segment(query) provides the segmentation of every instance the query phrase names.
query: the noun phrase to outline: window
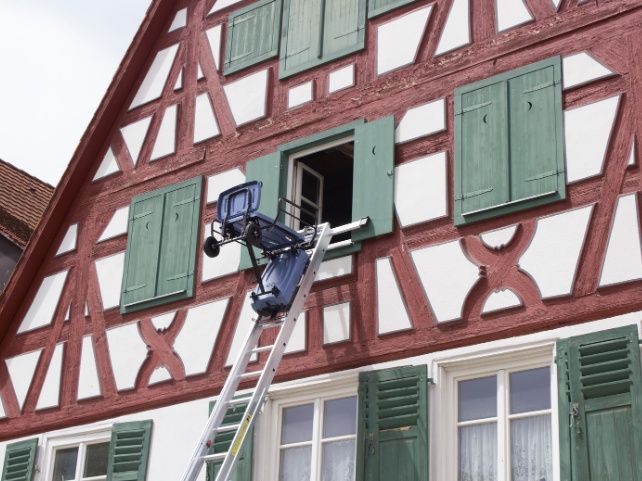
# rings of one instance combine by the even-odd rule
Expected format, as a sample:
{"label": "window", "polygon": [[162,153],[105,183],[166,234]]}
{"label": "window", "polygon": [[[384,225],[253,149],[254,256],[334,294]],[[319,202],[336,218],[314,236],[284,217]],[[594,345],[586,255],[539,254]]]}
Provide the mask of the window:
{"label": "window", "polygon": [[[259,180],[263,182],[260,211],[269,216],[277,218],[279,198],[284,197],[302,202],[306,208],[320,207],[317,217],[336,226],[368,217],[369,221],[366,226],[351,233],[344,248],[329,251],[337,257],[360,248],[360,242],[369,238],[390,233],[393,227],[394,147],[394,119],[392,116],[369,122],[359,121],[282,145],[276,152],[248,162],[246,168],[246,180]],[[245,251],[242,255],[241,268],[250,267],[249,256]],[[288,222],[282,214],[279,220]],[[309,214],[305,219],[310,220]]]}
{"label": "window", "polygon": [[126,313],[191,297],[194,289],[194,277],[200,212],[201,178],[197,177],[182,183],[139,196],[133,199],[130,211],[127,248],[121,298],[121,312]]}
{"label": "window", "polygon": [[365,30],[366,4],[365,0],[285,0],[284,6],[280,58],[280,77],[284,78],[310,68],[330,61],[362,49],[365,44]]}
{"label": "window", "polygon": [[561,58],[555,57],[516,70],[456,89],[455,96],[455,225],[461,225],[565,199],[564,147],[561,86]]}
{"label": "window", "polygon": [[52,475],[50,481],[102,481],[106,479],[109,447],[109,440],[104,442],[82,443],[73,446],[56,449],[54,451],[54,462]]}

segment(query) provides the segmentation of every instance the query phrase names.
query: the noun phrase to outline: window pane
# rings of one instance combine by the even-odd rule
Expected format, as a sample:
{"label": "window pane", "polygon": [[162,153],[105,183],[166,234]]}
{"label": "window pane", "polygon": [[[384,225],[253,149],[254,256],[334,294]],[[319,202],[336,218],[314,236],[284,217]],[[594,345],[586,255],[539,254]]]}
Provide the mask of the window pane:
{"label": "window pane", "polygon": [[479,425],[459,427],[459,481],[497,481],[497,427],[496,423],[488,423]]}
{"label": "window pane", "polygon": [[314,404],[309,404],[287,408],[283,409],[282,429],[281,440],[282,445],[287,444],[308,441],[312,440],[312,435],[314,411]]}
{"label": "window pane", "polygon": [[345,440],[326,443],[323,444],[322,457],[322,476],[321,481],[354,481],[355,477],[355,440]]}
{"label": "window pane", "polygon": [[67,481],[74,480],[75,477],[78,453],[78,447],[68,449],[56,450],[52,481]]}
{"label": "window pane", "polygon": [[324,402],[324,420],[323,437],[326,438],[338,436],[356,434],[356,421],[357,399],[355,395],[351,397],[326,401]]}
{"label": "window pane", "polygon": [[87,445],[86,457],[83,477],[90,477],[106,475],[107,471],[107,463],[109,447],[109,442],[104,443]]}
{"label": "window pane", "polygon": [[550,414],[519,419],[511,420],[511,459],[512,481],[552,481],[552,448],[551,421]]}
{"label": "window pane", "polygon": [[497,381],[496,376],[492,376],[477,379],[462,381],[458,382],[458,398],[459,404],[458,409],[459,415],[458,417],[459,421],[464,421],[494,417],[497,415]]}
{"label": "window pane", "polygon": [[279,481],[310,481],[311,449],[310,445],[304,447],[289,448],[281,450],[280,461],[280,466]]}
{"label": "window pane", "polygon": [[511,414],[547,409],[551,408],[550,391],[550,367],[545,367],[518,372],[510,373],[510,410]]}
{"label": "window pane", "polygon": [[316,203],[318,203],[320,195],[320,182],[319,178],[307,171],[303,169],[302,175],[302,179],[301,194],[308,199]]}

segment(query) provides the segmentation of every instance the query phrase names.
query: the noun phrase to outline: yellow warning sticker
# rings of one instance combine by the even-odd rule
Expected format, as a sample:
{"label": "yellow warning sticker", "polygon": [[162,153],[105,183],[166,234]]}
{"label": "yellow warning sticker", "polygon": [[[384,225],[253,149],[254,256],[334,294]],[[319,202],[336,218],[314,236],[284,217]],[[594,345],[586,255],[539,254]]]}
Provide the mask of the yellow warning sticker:
{"label": "yellow warning sticker", "polygon": [[241,447],[252,420],[252,417],[249,413],[245,418],[240,427],[234,443],[231,447],[231,452],[234,457],[236,457]]}

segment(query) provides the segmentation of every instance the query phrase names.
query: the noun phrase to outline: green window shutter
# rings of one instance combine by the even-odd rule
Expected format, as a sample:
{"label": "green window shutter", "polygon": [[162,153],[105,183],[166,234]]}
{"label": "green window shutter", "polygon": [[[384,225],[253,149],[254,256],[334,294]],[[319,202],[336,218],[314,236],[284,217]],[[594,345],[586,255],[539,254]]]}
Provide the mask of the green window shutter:
{"label": "green window shutter", "polygon": [[278,52],[280,34],[281,0],[262,0],[240,10],[231,13],[228,20],[226,50],[224,72],[227,75],[270,58],[275,57]]}
{"label": "green window shutter", "polygon": [[505,81],[467,92],[455,94],[455,136],[456,140],[455,151],[455,204],[456,224],[464,222],[464,214],[500,205],[509,201],[509,179],[507,94]]}
{"label": "green window shutter", "polygon": [[121,311],[126,312],[127,307],[154,297],[156,290],[156,283],[162,226],[163,214],[163,202],[164,198],[162,192],[134,200],[130,211],[128,243],[125,264],[123,284],[123,290],[121,298]]}
{"label": "green window shutter", "polygon": [[367,216],[371,219],[366,226],[352,233],[353,242],[392,232],[393,227],[394,165],[394,117],[390,116],[375,121],[358,125],[355,130],[355,149],[353,179],[353,192],[352,215],[353,220],[357,220]]}
{"label": "green window shutter", "polygon": [[357,479],[361,481],[387,481],[395,479],[407,481],[426,481],[428,477],[428,419],[427,370],[425,366],[405,367],[359,374],[359,415],[357,445]]}
{"label": "green window shutter", "polygon": [[558,56],[555,63],[542,68],[508,80],[509,96],[511,178],[511,201],[547,194],[555,194],[565,188],[563,153],[561,87],[561,61]]}
{"label": "green window shutter", "polygon": [[322,55],[321,45],[322,33],[322,15],[324,0],[285,0],[283,18],[280,59],[280,73],[281,77],[296,73],[318,63]]}
{"label": "green window shutter", "polygon": [[365,32],[365,0],[325,0],[324,15],[324,27],[323,56],[324,60],[346,53],[352,52],[356,48],[363,48]]}
{"label": "green window shutter", "polygon": [[640,354],[637,327],[635,325],[562,340],[557,344],[561,472],[563,481],[642,481],[642,459],[639,455],[642,449],[642,379],[640,367]]}
{"label": "green window shutter", "polygon": [[[287,192],[287,182],[288,164],[287,160],[282,159],[281,153],[277,151],[262,157],[249,161],[246,166],[246,182],[258,180],[263,182],[261,193],[260,212],[272,218],[277,217],[278,211],[278,201],[280,197],[284,197]],[[243,248],[241,252],[240,269],[243,270],[251,267],[251,262],[247,249]],[[259,251],[255,249],[258,257]]]}
{"label": "green window shutter", "polygon": [[151,420],[137,422],[119,423],[114,425],[109,450],[106,481],[144,481],[146,477],[147,466],[150,447],[152,424]]}
{"label": "green window shutter", "polygon": [[163,220],[162,240],[158,274],[157,297],[186,294],[193,295],[194,278],[199,221],[201,189],[201,177],[194,180],[190,180],[187,184],[182,184],[165,194],[165,204]]}
{"label": "green window shutter", "polygon": [[1,481],[30,481],[33,479],[37,448],[38,446],[38,439],[34,438],[28,440],[10,444],[6,447],[4,464]]}
{"label": "green window shutter", "polygon": [[[252,457],[253,449],[253,427],[248,431],[238,456],[236,465],[228,481],[251,481],[253,461]],[[228,431],[217,435],[208,454],[214,454],[228,451],[235,435],[237,431]],[[237,405],[228,409],[224,417],[223,426],[234,424],[240,424],[247,405]],[[211,461],[207,463],[207,481],[215,481],[219,470],[223,460]],[[215,401],[210,403],[209,409],[210,414],[214,407]]]}
{"label": "green window shutter", "polygon": [[392,10],[411,3],[416,0],[368,0],[368,18],[373,18],[377,16]]}

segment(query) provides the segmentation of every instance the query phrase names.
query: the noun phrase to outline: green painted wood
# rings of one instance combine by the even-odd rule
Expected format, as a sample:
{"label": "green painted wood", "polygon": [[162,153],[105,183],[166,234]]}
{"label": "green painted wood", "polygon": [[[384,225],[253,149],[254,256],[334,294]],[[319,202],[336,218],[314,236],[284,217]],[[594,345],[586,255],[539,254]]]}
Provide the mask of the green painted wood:
{"label": "green painted wood", "polygon": [[[238,456],[237,463],[230,476],[229,481],[252,481],[253,453],[253,441],[254,427],[251,427],[248,431]],[[228,451],[235,435],[237,431],[229,431],[220,434],[215,438],[208,454],[216,454]],[[247,405],[240,404],[229,408],[225,414],[222,426],[240,423]],[[215,481],[223,460],[212,461],[207,462],[206,477],[207,481]],[[210,415],[216,402],[212,401],[209,406]]]}
{"label": "green painted wood", "polygon": [[428,421],[427,368],[423,366],[397,368],[380,371],[361,373],[359,379],[359,411],[357,445],[357,472],[356,479],[360,481],[385,481],[393,479],[402,479],[406,481],[428,481]]}
{"label": "green painted wood", "polygon": [[411,3],[417,0],[368,0],[368,18],[374,18],[380,15],[392,10]]}
{"label": "green painted wood", "polygon": [[152,420],[134,422],[118,423],[113,426],[108,460],[106,481],[144,481],[146,476],[152,429]]}
{"label": "green painted wood", "polygon": [[[561,435],[561,454],[570,453],[570,461],[562,461],[563,474],[562,479],[589,481],[642,481],[642,460],[639,455],[642,444],[642,376],[640,366],[639,340],[636,326],[629,326],[568,339],[562,347],[566,351],[568,370],[568,385],[560,385],[561,390],[567,389],[568,399],[560,398],[567,406],[560,406],[560,430],[569,432]],[[567,413],[566,421],[561,418],[563,412]]]}
{"label": "green painted wood", "polygon": [[305,69],[319,61],[322,56],[322,24],[324,0],[307,0],[303,1],[291,0],[285,0],[283,16],[283,25],[281,41],[280,64],[281,72],[296,72]]}
{"label": "green painted wood", "polygon": [[34,478],[36,453],[38,445],[38,438],[31,439],[6,445],[5,457],[1,481],[30,481]]}
{"label": "green painted wood", "polygon": [[157,296],[165,296],[175,293],[193,291],[197,247],[200,243],[196,240],[198,236],[201,184],[201,178],[199,177],[166,193],[165,200],[161,249],[158,273]]}
{"label": "green painted wood", "polygon": [[261,0],[247,7],[231,13],[228,19],[226,49],[224,72],[227,75],[276,56],[278,51],[280,36],[281,0]]}
{"label": "green painted wood", "polygon": [[355,152],[353,174],[353,194],[352,215],[354,221],[367,216],[370,220],[366,226],[352,233],[352,241],[359,241],[392,232],[393,226],[394,180],[394,116],[390,116],[363,124],[356,127],[355,136]]}
{"label": "green painted wood", "polygon": [[164,196],[163,192],[158,191],[153,195],[148,195],[133,200],[130,210],[130,215],[128,233],[128,242],[125,263],[123,287],[121,298],[121,312],[127,312],[127,306],[131,306],[154,297],[156,292],[156,284],[162,227]]}
{"label": "green painted wood", "polygon": [[556,358],[558,390],[558,410],[560,465],[560,481],[572,481],[571,457],[571,446],[570,413],[571,404],[570,381],[570,375],[568,357],[568,340],[562,339],[556,343]]}
{"label": "green painted wood", "polygon": [[366,5],[365,0],[325,0],[323,35],[323,56],[326,58],[335,54],[348,51],[363,42],[363,37],[365,33]]}

